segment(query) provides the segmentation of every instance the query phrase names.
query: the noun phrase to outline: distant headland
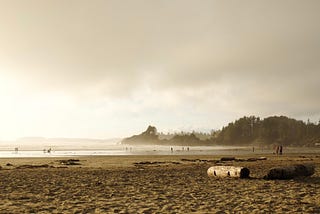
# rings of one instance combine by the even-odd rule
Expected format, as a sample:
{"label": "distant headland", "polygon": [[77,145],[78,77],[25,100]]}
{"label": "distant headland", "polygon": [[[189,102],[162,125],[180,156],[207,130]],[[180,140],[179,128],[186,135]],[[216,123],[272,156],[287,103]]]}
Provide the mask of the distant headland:
{"label": "distant headland", "polygon": [[195,132],[187,133],[182,132],[177,134],[169,134],[158,133],[156,127],[152,126],[148,126],[147,130],[138,135],[131,136],[122,140],[121,144],[136,145],[168,145],[191,146],[206,146],[221,145],[244,146],[250,145],[265,146],[281,145],[286,146],[306,146],[311,147],[316,146],[320,146],[320,120],[318,124],[294,119],[283,116],[274,116],[261,119],[255,116],[245,116],[231,123],[219,130],[208,133]]}

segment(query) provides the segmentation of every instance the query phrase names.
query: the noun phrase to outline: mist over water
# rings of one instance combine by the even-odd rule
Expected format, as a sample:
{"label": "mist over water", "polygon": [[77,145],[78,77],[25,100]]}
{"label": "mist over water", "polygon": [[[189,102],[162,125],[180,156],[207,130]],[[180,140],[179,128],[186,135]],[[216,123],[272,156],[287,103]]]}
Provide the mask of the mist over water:
{"label": "mist over water", "polygon": [[[268,154],[272,154],[273,150],[269,149],[257,148],[256,147],[254,153],[251,147],[219,146],[199,146],[195,147],[187,146],[147,146],[143,145],[139,146],[122,145],[119,144],[115,145],[108,145],[101,148],[96,148],[92,147],[82,148],[78,147],[73,149],[67,148],[67,144],[65,149],[57,147],[52,147],[50,152],[46,149],[42,150],[40,149],[34,150],[18,149],[18,151],[14,151],[15,148],[11,149],[0,147],[0,158],[23,158],[42,157],[46,158],[55,157],[69,157],[92,156],[120,156],[143,155],[179,155],[183,156],[202,155],[210,155],[214,156],[225,155],[230,155],[234,156],[243,155],[252,155],[259,154],[263,155]],[[289,148],[285,148],[284,153],[301,153],[301,149]],[[314,152],[314,149],[304,149],[303,153],[307,153]]]}
{"label": "mist over water", "polygon": [[[138,145],[134,146],[130,145],[122,145],[118,143],[100,144],[102,143],[90,144],[72,144],[64,144],[63,145],[55,144],[48,145],[42,144],[35,145],[29,144],[21,146],[13,147],[11,143],[11,145],[0,145],[0,157],[63,157],[82,156],[127,155],[200,155],[229,154],[238,153],[240,154],[245,153],[250,150],[245,147],[219,146],[198,146],[194,147],[188,146],[173,146],[165,145],[167,146],[149,145]],[[17,151],[14,150],[17,148]]]}

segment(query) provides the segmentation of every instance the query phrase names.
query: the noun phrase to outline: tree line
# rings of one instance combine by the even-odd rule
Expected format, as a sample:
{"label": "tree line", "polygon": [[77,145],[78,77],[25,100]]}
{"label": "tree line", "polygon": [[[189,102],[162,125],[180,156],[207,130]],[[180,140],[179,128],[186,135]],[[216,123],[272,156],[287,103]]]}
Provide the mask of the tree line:
{"label": "tree line", "polygon": [[245,116],[227,125],[220,130],[209,133],[185,132],[164,135],[158,133],[156,127],[152,126],[149,126],[146,131],[138,135],[126,138],[121,142],[124,144],[144,144],[167,145],[199,146],[210,145],[233,145],[237,146],[254,145],[272,145],[295,146],[313,146],[320,143],[320,122],[316,124],[309,121],[307,122],[290,118],[283,116],[274,116],[261,119],[255,116]]}
{"label": "tree line", "polygon": [[283,116],[276,116],[268,117],[262,120],[259,117],[252,116],[248,117],[243,117],[239,119],[234,122],[230,123],[225,127],[223,127],[221,131],[215,140],[217,143],[242,145],[247,144],[262,144],[267,145],[274,144],[290,146],[312,146],[319,142],[320,138],[320,123],[316,124],[312,123],[308,120],[308,122],[306,123],[300,120],[290,118]]}

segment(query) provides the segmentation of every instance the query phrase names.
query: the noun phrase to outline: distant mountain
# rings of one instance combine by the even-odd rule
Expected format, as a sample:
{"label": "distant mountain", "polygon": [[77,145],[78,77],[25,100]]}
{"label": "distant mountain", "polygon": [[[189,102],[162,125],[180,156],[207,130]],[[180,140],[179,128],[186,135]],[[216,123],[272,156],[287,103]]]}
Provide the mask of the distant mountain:
{"label": "distant mountain", "polygon": [[55,143],[59,144],[68,143],[103,143],[114,144],[118,143],[123,139],[119,138],[103,139],[79,138],[54,138],[36,137],[22,137],[24,138],[20,138],[15,142],[24,143],[32,143],[30,142],[37,143]]}
{"label": "distant mountain", "polygon": [[[246,116],[230,123],[225,127],[210,134],[205,134],[187,133],[160,135],[157,133],[157,129],[153,126],[149,126],[146,131],[138,135],[123,139],[121,143],[123,144],[136,145],[140,144],[155,145],[179,145],[186,146],[231,145],[237,146],[254,145],[264,145],[269,146],[273,145],[296,146],[314,146],[320,144],[320,123],[316,124],[308,122],[306,123],[302,121],[282,116],[276,116],[268,117],[262,120],[258,117],[253,116],[247,117]],[[197,137],[201,135],[201,139]]]}
{"label": "distant mountain", "polygon": [[100,139],[78,138],[56,138],[34,137],[23,137],[25,138],[20,138],[14,141],[0,141],[0,149],[10,150],[16,147],[20,149],[33,150],[39,150],[51,148],[57,150],[61,149],[63,150],[67,149],[73,150],[78,149],[76,150],[83,149],[104,149],[114,145],[120,144],[122,138],[104,139]]}

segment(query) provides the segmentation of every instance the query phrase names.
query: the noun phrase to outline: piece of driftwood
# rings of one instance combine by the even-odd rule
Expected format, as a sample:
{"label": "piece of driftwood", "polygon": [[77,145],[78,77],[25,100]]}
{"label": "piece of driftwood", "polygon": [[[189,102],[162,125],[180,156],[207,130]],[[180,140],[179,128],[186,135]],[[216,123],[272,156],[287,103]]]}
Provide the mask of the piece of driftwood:
{"label": "piece of driftwood", "polygon": [[244,178],[248,178],[250,173],[249,169],[244,167],[230,166],[211,166],[207,171],[208,176],[213,177],[231,177]]}
{"label": "piece of driftwood", "polygon": [[259,160],[267,160],[267,157],[258,157],[260,158],[256,158]]}
{"label": "piece of driftwood", "polygon": [[138,162],[134,163],[135,166],[144,165],[153,165],[168,164],[181,164],[180,162],[170,161],[166,162],[162,162],[154,161],[156,162],[144,161],[142,162]]}
{"label": "piece of driftwood", "polygon": [[267,160],[267,158],[265,157],[260,157],[256,158],[248,158],[247,161],[256,161],[263,160]]}
{"label": "piece of driftwood", "polygon": [[268,174],[263,178],[272,180],[275,179],[291,179],[295,177],[310,176],[314,174],[315,170],[315,166],[312,164],[298,164],[294,165],[281,167],[278,167],[270,169],[268,173]]}
{"label": "piece of driftwood", "polygon": [[232,161],[236,160],[235,157],[223,157],[219,160],[222,161]]}
{"label": "piece of driftwood", "polygon": [[76,159],[69,159],[67,160],[58,160],[58,162],[62,165],[81,165],[80,160]]}
{"label": "piece of driftwood", "polygon": [[16,169],[27,169],[42,168],[47,168],[51,167],[51,166],[47,164],[44,164],[40,165],[21,165],[16,167]]}

